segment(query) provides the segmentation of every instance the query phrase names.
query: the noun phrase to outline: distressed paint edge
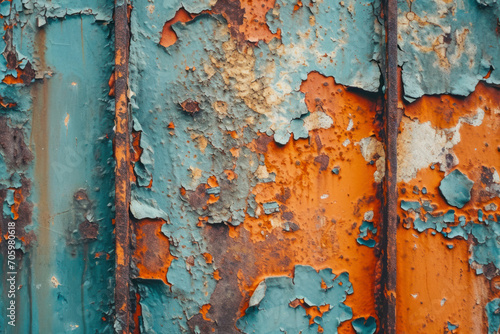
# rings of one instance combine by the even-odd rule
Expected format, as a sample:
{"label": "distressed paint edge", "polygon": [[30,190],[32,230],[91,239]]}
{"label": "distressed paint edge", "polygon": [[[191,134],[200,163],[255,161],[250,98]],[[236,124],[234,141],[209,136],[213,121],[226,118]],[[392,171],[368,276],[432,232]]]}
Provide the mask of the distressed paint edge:
{"label": "distressed paint edge", "polygon": [[129,164],[131,159],[130,152],[130,120],[128,104],[128,72],[130,33],[128,14],[128,0],[115,0],[114,18],[115,38],[115,128],[114,149],[116,162],[115,173],[115,239],[116,244],[115,301],[115,333],[130,333],[130,257],[130,231],[129,214],[130,192]]}

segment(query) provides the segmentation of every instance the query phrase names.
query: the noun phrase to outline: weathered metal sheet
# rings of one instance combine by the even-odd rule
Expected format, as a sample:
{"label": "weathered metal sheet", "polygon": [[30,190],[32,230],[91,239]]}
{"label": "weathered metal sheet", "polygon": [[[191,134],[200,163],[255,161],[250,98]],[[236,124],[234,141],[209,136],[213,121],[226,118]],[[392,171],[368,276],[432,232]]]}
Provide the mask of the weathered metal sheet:
{"label": "weathered metal sheet", "polygon": [[474,92],[464,99],[446,95],[438,97],[424,97],[413,103],[406,105],[398,143],[400,216],[402,226],[398,233],[399,268],[398,273],[398,309],[400,326],[409,332],[423,333],[447,330],[448,322],[465,332],[476,333],[495,333],[498,329],[497,321],[498,306],[493,306],[499,295],[498,277],[499,269],[498,235],[499,231],[499,182],[498,175],[500,138],[499,90],[479,83]]}
{"label": "weathered metal sheet", "polygon": [[[113,50],[110,43],[112,6],[105,1],[61,1],[57,3],[41,1],[12,1],[0,2],[5,48],[1,58],[2,80],[0,91],[3,103],[0,113],[1,130],[0,161],[0,200],[3,204],[1,249],[2,287],[1,309],[5,310],[15,300],[15,319],[6,317],[3,310],[0,322],[0,333],[24,333],[111,332],[112,315],[114,251],[112,231],[113,166],[111,141],[113,122],[108,83],[112,68]],[[6,256],[8,249],[7,227],[12,223],[16,226],[15,257],[10,264]],[[7,296],[11,285],[6,283],[8,272],[15,272],[13,299]]]}
{"label": "weathered metal sheet", "polygon": [[[497,65],[499,5],[493,1],[323,1],[250,0],[186,1],[57,1],[12,0],[0,2],[4,49],[0,62],[0,180],[2,273],[0,308],[5,309],[15,299],[16,327],[9,326],[9,317],[0,318],[0,332],[25,333],[299,333],[497,333],[500,325],[500,210],[500,119]],[[17,238],[10,237],[16,254],[13,269],[9,269],[9,239],[14,224]],[[10,298],[10,271],[15,270],[14,298]]]}
{"label": "weathered metal sheet", "polygon": [[[376,304],[378,248],[383,167],[374,163],[383,152],[382,138],[378,137],[382,124],[381,95],[367,93],[379,90],[380,41],[382,28],[372,2],[353,2],[343,4],[280,2],[272,6],[231,2],[213,6],[196,2],[196,8],[183,1],[184,9],[153,4],[135,5],[131,17],[131,95],[133,110],[135,161],[131,200],[137,243],[133,259],[137,265],[137,321],[141,332],[263,333],[280,331],[281,327],[293,332],[333,332],[376,327]],[[261,23],[245,23],[247,11],[260,18]],[[262,36],[249,33],[263,24],[270,28]],[[340,83],[362,88],[365,92],[350,90]]]}

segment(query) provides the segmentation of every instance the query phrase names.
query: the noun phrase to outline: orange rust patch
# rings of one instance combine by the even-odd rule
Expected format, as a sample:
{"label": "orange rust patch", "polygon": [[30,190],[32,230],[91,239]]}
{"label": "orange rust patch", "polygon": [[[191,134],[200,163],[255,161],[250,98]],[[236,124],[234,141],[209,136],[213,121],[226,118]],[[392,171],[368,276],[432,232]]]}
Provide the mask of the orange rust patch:
{"label": "orange rust patch", "polygon": [[234,158],[235,157],[239,157],[239,154],[240,150],[241,149],[237,148],[234,147],[230,149],[230,151]]}
{"label": "orange rust patch", "polygon": [[[498,297],[498,292],[483,275],[477,275],[469,264],[471,238],[467,241],[461,238],[449,239],[438,233],[433,236],[433,230],[427,230],[421,233],[413,229],[411,216],[398,206],[398,212],[404,226],[409,228],[398,228],[397,315],[398,331],[410,333],[433,333],[442,332],[447,321],[460,324],[460,331],[467,333],[475,333],[484,332],[487,321],[484,312],[484,305],[493,298]],[[419,171],[416,177],[409,182],[398,182],[399,200],[416,201],[428,200],[437,208],[432,214],[441,213],[454,209],[456,217],[465,216],[467,221],[477,220],[477,211],[487,203],[495,203],[500,207],[500,199],[485,195],[481,172],[483,167],[487,169],[498,165],[498,148],[500,144],[498,133],[500,129],[500,120],[499,115],[500,96],[498,88],[491,87],[483,83],[478,83],[475,91],[465,98],[448,95],[434,96],[425,96],[411,104],[403,104],[400,93],[400,105],[404,107],[405,114],[412,118],[418,118],[420,123],[428,121],[437,129],[456,127],[460,117],[469,117],[477,114],[479,107],[484,111],[484,118],[481,125],[477,126],[462,123],[460,129],[461,141],[453,147],[453,153],[457,156],[459,163],[455,168],[466,174],[474,183],[471,194],[471,200],[461,210],[450,206],[441,195],[438,186],[445,175],[439,171],[440,166],[436,165],[434,170],[429,167]],[[420,190],[418,194],[413,193],[414,186]],[[427,194],[420,192],[425,186]],[[448,250],[449,245],[454,247]]]}
{"label": "orange rust patch", "polygon": [[309,306],[305,303],[303,299],[297,299],[293,301],[289,304],[289,305],[294,308],[301,306],[309,317],[309,325],[313,325],[315,317],[322,317],[324,313],[330,310],[330,305],[313,306]]}
{"label": "orange rust patch", "polygon": [[4,102],[3,97],[0,97],[0,106],[2,106],[4,108],[11,108],[16,106],[18,104],[14,103],[8,103]]}
{"label": "orange rust patch", "polygon": [[137,240],[137,246],[134,252],[133,257],[138,260],[136,261],[139,271],[139,277],[149,279],[160,279],[166,283],[164,284],[169,284],[166,277],[171,262],[175,257],[170,254],[168,238],[161,232],[161,227],[165,222],[162,220],[155,220],[145,219],[135,223],[136,238]]}
{"label": "orange rust patch", "polygon": [[[292,140],[283,146],[264,139],[264,135],[250,144],[249,148],[264,155],[267,171],[276,173],[275,183],[258,183],[253,190],[258,207],[259,218],[246,217],[245,222],[237,228],[229,226],[230,241],[224,253],[231,254],[231,262],[245,264],[239,266],[237,275],[240,291],[244,298],[240,306],[240,314],[244,313],[251,295],[261,281],[270,276],[292,276],[295,264],[306,264],[318,269],[331,268],[335,274],[348,271],[355,293],[348,297],[345,304],[353,308],[354,316],[376,315],[374,293],[378,271],[374,249],[359,245],[356,240],[364,213],[373,210],[375,218],[379,220],[381,203],[377,196],[379,185],[374,182],[373,174],[377,168],[365,161],[356,143],[362,139],[378,133],[377,110],[381,110],[377,96],[357,93],[336,84],[333,78],[311,73],[301,87],[301,91],[305,93],[305,100],[310,113],[321,111],[333,119],[333,126],[328,129],[311,130],[309,139]],[[262,204],[267,202],[277,202],[281,212],[269,214],[263,213]],[[341,166],[340,175],[331,173],[332,166]],[[294,224],[296,228],[285,230],[286,225]],[[350,140],[351,145],[343,146],[346,139]]]}
{"label": "orange rust patch", "polygon": [[213,274],[214,279],[218,281],[221,279],[220,273],[218,269],[214,271]]}
{"label": "orange rust patch", "polygon": [[207,321],[213,321],[207,315],[208,311],[210,310],[211,306],[210,304],[206,304],[201,307],[200,312],[202,315],[204,320]]}
{"label": "orange rust patch", "polygon": [[219,200],[219,196],[215,196],[214,194],[210,194],[208,200],[207,199],[207,204],[211,204],[215,203]]}
{"label": "orange rust patch", "polygon": [[113,71],[108,81],[109,91],[108,95],[110,96],[114,96],[115,94],[115,75],[114,71]]}
{"label": "orange rust patch", "polygon": [[167,127],[169,129],[175,129],[175,126],[173,122],[170,122]]}
{"label": "orange rust patch", "polygon": [[230,237],[234,239],[239,237],[239,231],[238,227],[232,226],[233,225],[228,225],[229,235]]}
{"label": "orange rust patch", "polygon": [[22,194],[22,189],[20,188],[16,189],[11,189],[14,190],[14,203],[11,207],[11,211],[13,215],[13,219],[16,220],[19,218],[19,208],[24,199],[23,195]]}
{"label": "orange rust patch", "polygon": [[296,11],[302,7],[303,7],[303,3],[299,0],[298,1],[296,5],[294,5],[294,11]]}
{"label": "orange rust patch", "polygon": [[231,181],[237,178],[237,174],[234,171],[230,170],[224,170],[224,172],[226,175],[228,180]]}
{"label": "orange rust patch", "polygon": [[219,185],[216,177],[214,176],[210,176],[207,181],[208,186],[212,188],[214,187],[218,187]]}
{"label": "orange rust patch", "polygon": [[275,35],[268,28],[266,17],[267,12],[273,8],[275,4],[275,0],[240,0],[241,6],[245,11],[242,25],[239,26],[239,32],[243,34],[245,39],[251,42],[263,41],[269,43],[274,38],[281,39],[281,32],[279,29]]}
{"label": "orange rust patch", "polygon": [[178,22],[188,22],[192,20],[196,15],[187,12],[184,8],[180,8],[172,19],[166,22],[162,30],[162,35],[160,41],[160,45],[165,46],[163,47],[168,47],[174,44],[178,40],[177,36],[173,30],[172,25]]}
{"label": "orange rust patch", "polygon": [[32,82],[32,81],[35,77],[35,72],[32,67],[30,63],[28,62],[24,69],[22,69],[18,67],[16,68],[17,76],[17,77],[14,76],[10,74],[5,76],[2,82],[9,85],[20,84],[28,84]]}
{"label": "orange rust patch", "polygon": [[203,253],[203,255],[207,264],[209,264],[213,263],[213,256],[211,254],[207,253]]}
{"label": "orange rust patch", "polygon": [[236,131],[228,131],[228,134],[234,139],[240,138],[239,137]]}
{"label": "orange rust patch", "polygon": [[140,294],[138,293],[136,293],[136,306],[135,311],[133,315],[133,319],[135,324],[134,332],[132,333],[137,334],[141,334],[140,331],[139,320],[142,315],[142,307],[140,303]]}
{"label": "orange rust patch", "polygon": [[481,108],[484,110],[500,105],[500,97],[497,88],[491,87],[481,82],[476,87],[475,91],[465,98],[450,95],[428,96],[424,96],[413,103],[404,105],[405,114],[413,119],[418,119],[420,123],[430,121],[433,127],[444,128],[450,128],[456,126],[460,117],[464,117],[471,116],[477,113],[477,109]]}

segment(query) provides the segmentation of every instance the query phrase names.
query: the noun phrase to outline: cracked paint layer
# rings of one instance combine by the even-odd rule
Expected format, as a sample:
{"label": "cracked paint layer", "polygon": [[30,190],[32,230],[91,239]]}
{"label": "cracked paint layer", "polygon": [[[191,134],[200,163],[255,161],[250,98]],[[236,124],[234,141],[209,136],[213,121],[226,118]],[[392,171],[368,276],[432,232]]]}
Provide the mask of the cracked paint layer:
{"label": "cracked paint layer", "polygon": [[435,0],[423,1],[398,1],[398,45],[400,49],[397,60],[402,68],[402,80],[404,87],[404,98],[408,101],[412,101],[424,95],[443,94],[450,94],[466,96],[473,92],[479,81],[497,85],[500,83],[499,37],[498,19],[500,11],[500,3],[495,2],[468,0],[450,2]]}
{"label": "cracked paint layer", "polygon": [[[378,186],[370,177],[376,166],[367,165],[359,151],[349,144],[378,133],[379,95],[366,92],[378,92],[380,79],[379,60],[381,29],[373,3],[360,1],[331,5],[315,1],[293,12],[294,4],[286,2],[250,4],[245,1],[219,2],[212,4],[202,3],[194,9],[186,2],[166,8],[154,3],[133,6],[131,20],[130,94],[133,111],[134,166],[131,207],[138,243],[134,253],[137,296],[136,324],[144,330],[143,317],[148,317],[148,324],[158,316],[167,319],[171,330],[177,332],[239,332],[235,324],[249,306],[251,293],[264,277],[288,275],[298,263],[348,272],[358,292],[351,295],[354,316],[376,316],[373,293],[376,277],[363,275],[356,261],[375,272],[376,254],[372,249],[358,251],[355,222],[363,220],[360,212],[374,210],[373,225],[379,225]],[[331,16],[341,17],[344,23],[334,22],[343,32],[332,40],[323,35],[333,33]],[[148,239],[160,246],[156,255],[147,251]],[[350,185],[357,169],[364,175],[353,189]],[[163,303],[180,306],[173,309],[151,307]],[[362,89],[352,93],[342,82]],[[160,280],[146,290],[143,286],[152,280]],[[295,182],[303,182],[303,189],[294,189]],[[343,250],[351,247],[356,250],[349,256]],[[332,168],[343,169],[337,176],[331,172]],[[308,24],[303,32],[298,30],[304,21]],[[326,317],[324,326],[335,326]],[[247,20],[252,14],[256,18],[253,24]],[[357,20],[370,22],[365,25],[356,24]],[[308,182],[309,173],[318,177]],[[363,40],[358,45],[347,40]],[[306,247],[317,250],[304,253]]]}

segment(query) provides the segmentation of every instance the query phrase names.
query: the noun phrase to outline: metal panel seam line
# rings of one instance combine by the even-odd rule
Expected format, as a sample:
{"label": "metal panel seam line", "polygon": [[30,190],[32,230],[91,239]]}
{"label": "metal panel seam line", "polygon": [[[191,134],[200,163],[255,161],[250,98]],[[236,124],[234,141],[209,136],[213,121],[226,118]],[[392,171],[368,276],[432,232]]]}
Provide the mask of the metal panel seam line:
{"label": "metal panel seam line", "polygon": [[130,127],[127,92],[128,88],[129,35],[130,37],[128,18],[128,2],[124,0],[115,0],[114,23],[115,29],[115,133],[114,145],[116,164],[115,171],[115,235],[116,239],[115,308],[116,315],[115,328],[115,333],[129,333],[130,323],[130,299],[129,295],[130,287],[130,233],[129,218],[130,184],[129,172],[130,156]]}
{"label": "metal panel seam line", "polygon": [[398,108],[398,95],[397,30],[397,0],[387,0],[385,20],[386,26],[386,79],[385,112],[384,122],[386,142],[385,143],[386,157],[385,192],[384,219],[385,242],[383,282],[384,308],[384,333],[391,334],[396,334],[396,292],[397,270],[397,202],[398,198],[397,187],[397,137],[399,125]]}

